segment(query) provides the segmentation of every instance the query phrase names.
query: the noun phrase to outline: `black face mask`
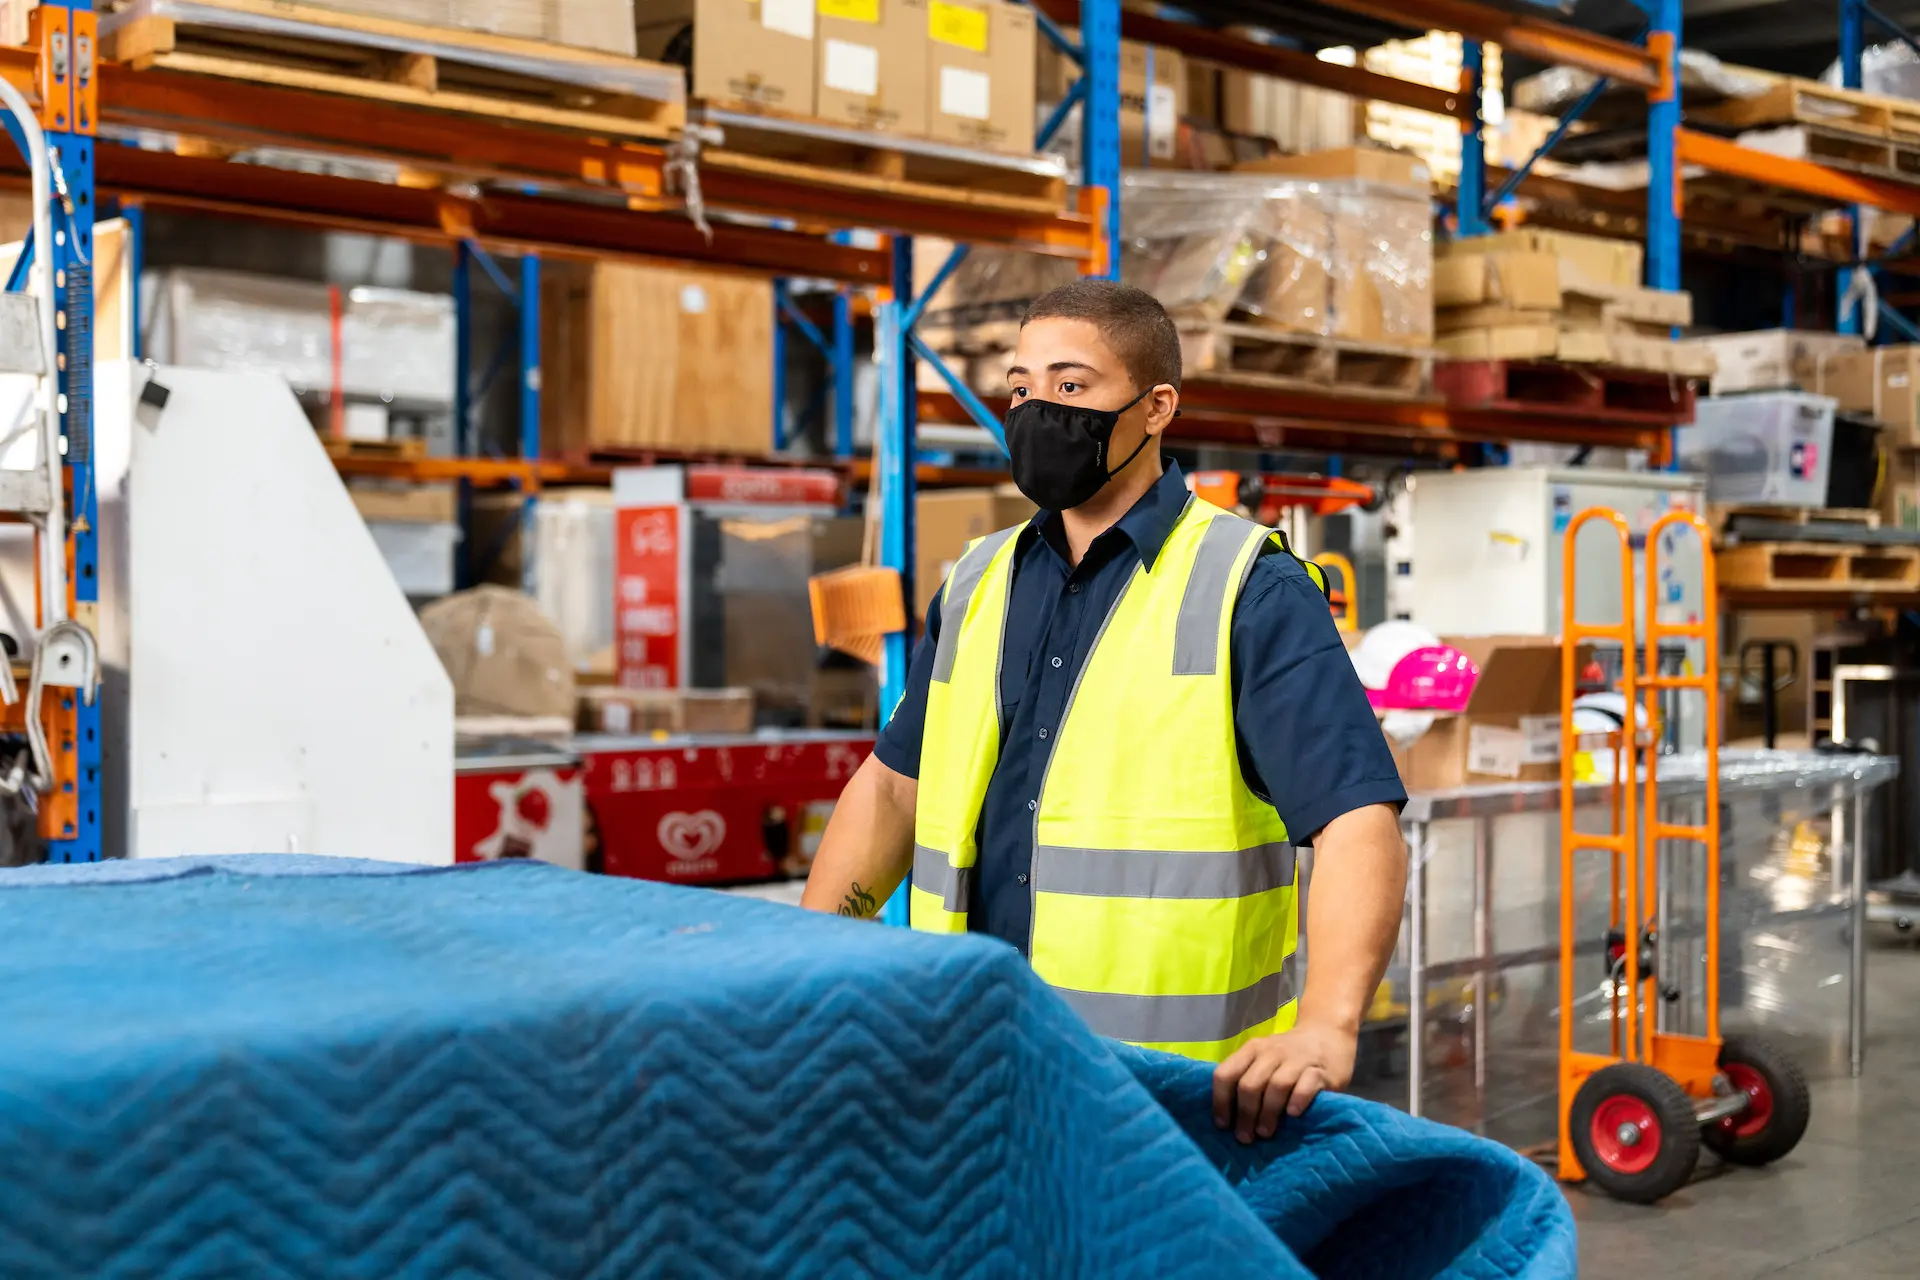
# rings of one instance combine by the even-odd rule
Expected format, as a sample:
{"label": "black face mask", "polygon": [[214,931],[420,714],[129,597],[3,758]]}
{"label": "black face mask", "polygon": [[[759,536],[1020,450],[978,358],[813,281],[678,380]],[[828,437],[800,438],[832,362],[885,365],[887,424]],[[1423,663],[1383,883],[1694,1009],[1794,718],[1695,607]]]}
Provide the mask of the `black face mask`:
{"label": "black face mask", "polygon": [[1056,512],[1078,507],[1096,495],[1106,483],[1134,460],[1152,437],[1147,435],[1117,468],[1107,469],[1107,450],[1120,417],[1146,397],[1151,387],[1117,410],[1101,410],[1030,398],[1011,408],[1004,420],[1013,481],[1022,493],[1042,509]]}

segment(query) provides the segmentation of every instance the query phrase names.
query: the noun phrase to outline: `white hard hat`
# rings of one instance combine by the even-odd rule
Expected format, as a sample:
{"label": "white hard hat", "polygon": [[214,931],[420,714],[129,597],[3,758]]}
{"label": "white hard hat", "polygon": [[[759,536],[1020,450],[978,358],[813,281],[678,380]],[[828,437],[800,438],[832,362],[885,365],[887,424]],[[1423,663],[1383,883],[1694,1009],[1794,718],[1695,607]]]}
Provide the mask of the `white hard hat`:
{"label": "white hard hat", "polygon": [[1381,623],[1369,629],[1355,648],[1350,651],[1351,661],[1364,687],[1374,690],[1384,690],[1395,666],[1408,654],[1418,649],[1436,647],[1441,642],[1434,633],[1411,622],[1395,620]]}

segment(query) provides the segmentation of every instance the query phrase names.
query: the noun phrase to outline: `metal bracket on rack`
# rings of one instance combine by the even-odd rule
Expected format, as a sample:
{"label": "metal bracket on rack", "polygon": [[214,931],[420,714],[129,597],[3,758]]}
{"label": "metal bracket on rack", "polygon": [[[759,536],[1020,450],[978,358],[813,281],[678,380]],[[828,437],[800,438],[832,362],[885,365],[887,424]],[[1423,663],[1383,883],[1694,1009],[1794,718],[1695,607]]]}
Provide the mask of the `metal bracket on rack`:
{"label": "metal bracket on rack", "polygon": [[703,144],[718,146],[724,143],[724,131],[711,125],[688,124],[680,137],[669,145],[663,174],[667,191],[683,195],[689,218],[707,241],[712,243],[713,231],[705,213],[698,168],[699,153]]}

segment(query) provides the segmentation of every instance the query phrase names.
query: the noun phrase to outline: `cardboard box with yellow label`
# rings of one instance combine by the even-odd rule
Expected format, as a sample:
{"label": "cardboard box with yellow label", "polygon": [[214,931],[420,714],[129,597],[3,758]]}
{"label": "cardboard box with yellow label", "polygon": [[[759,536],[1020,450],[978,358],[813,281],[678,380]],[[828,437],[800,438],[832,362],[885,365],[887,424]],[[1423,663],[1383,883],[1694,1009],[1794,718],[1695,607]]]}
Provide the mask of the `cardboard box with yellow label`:
{"label": "cardboard box with yellow label", "polygon": [[938,140],[1007,153],[1030,154],[1034,148],[1035,116],[1034,72],[1036,55],[1033,10],[1024,6],[989,0],[927,0],[927,41],[928,135]]}
{"label": "cardboard box with yellow label", "polygon": [[928,29],[927,0],[816,0],[817,75],[814,114],[832,123],[905,134],[926,133],[928,104],[924,83]]}
{"label": "cardboard box with yellow label", "polygon": [[638,57],[662,61],[686,61],[686,43],[691,39],[691,95],[716,106],[766,108],[796,115],[812,114],[815,100],[815,0],[636,0],[634,11]]}

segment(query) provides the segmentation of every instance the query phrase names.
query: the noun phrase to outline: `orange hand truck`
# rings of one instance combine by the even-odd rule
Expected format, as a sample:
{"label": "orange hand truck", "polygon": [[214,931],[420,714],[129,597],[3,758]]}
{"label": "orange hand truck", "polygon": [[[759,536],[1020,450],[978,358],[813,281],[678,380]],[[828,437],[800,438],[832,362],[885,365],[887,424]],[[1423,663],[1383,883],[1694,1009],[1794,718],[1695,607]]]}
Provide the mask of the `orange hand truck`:
{"label": "orange hand truck", "polygon": [[[1564,536],[1562,669],[1560,1003],[1558,1169],[1564,1181],[1589,1180],[1619,1199],[1652,1204],[1691,1179],[1702,1144],[1734,1164],[1762,1165],[1786,1155],[1802,1137],[1809,1117],[1808,1089],[1799,1069],[1778,1048],[1754,1038],[1721,1039],[1719,1011],[1719,688],[1716,569],[1710,528],[1691,511],[1670,511],[1652,524],[1645,537],[1644,661],[1637,655],[1633,534],[1620,513],[1595,507],[1572,517]],[[1582,745],[1573,717],[1580,647],[1591,640],[1620,645],[1623,724],[1608,737],[1614,751],[1609,833],[1579,832],[1575,826],[1576,757]],[[1672,867],[1659,853],[1679,842],[1698,843],[1704,856],[1704,1029],[1698,1036],[1663,1028],[1662,1010],[1680,991],[1674,980],[1681,948],[1662,942],[1653,909]],[[1577,976],[1593,959],[1576,934],[1574,865],[1577,852],[1602,852],[1610,857],[1610,929],[1606,941],[1609,1053],[1575,1050]],[[1663,820],[1659,804],[1658,735],[1642,730],[1658,721],[1661,694],[1696,691],[1704,701],[1706,757],[1703,820],[1698,826]],[[1595,521],[1610,525],[1619,545],[1622,621],[1617,625],[1583,624],[1575,616],[1576,538],[1582,528]],[[1659,613],[1661,543],[1669,530],[1690,527],[1701,544],[1703,600],[1698,621],[1662,622]],[[1662,641],[1696,641],[1705,652],[1698,674],[1661,674]]]}

